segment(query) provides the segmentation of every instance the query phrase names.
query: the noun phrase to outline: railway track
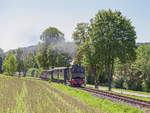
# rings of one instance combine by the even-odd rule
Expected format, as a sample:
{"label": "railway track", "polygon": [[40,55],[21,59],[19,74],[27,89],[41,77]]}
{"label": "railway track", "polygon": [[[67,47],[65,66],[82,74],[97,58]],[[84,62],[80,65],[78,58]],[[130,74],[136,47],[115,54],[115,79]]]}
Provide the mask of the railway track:
{"label": "railway track", "polygon": [[[138,107],[146,108],[150,108],[150,102],[148,101],[146,101],[142,100],[129,97],[120,95],[118,94],[116,94],[109,92],[101,90],[94,89],[85,87],[74,87],[77,89],[83,90],[94,94],[102,96],[109,97],[113,99],[116,99],[120,101],[126,102],[132,104],[140,106]],[[64,80],[53,79],[52,82],[63,83],[64,83]]]}
{"label": "railway track", "polygon": [[93,93],[97,95],[100,95],[108,97],[119,100],[125,102],[137,105],[144,108],[150,108],[150,102],[148,101],[146,101],[138,99],[133,98],[120,95],[108,92],[100,90],[93,89],[84,87],[79,87],[76,89],[80,89],[88,92]]}

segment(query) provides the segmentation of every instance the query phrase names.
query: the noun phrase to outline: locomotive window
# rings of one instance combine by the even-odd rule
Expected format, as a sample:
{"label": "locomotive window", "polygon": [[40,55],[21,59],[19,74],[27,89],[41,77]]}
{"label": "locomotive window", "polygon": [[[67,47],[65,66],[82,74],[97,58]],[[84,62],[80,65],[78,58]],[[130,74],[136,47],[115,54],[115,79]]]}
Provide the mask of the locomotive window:
{"label": "locomotive window", "polygon": [[71,71],[73,73],[84,73],[84,69],[82,68],[72,68]]}

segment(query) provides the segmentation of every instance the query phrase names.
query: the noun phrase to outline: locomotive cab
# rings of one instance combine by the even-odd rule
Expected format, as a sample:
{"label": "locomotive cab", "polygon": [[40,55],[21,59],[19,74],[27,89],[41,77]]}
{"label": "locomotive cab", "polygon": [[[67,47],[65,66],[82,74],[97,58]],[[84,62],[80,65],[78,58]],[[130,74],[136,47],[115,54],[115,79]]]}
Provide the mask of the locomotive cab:
{"label": "locomotive cab", "polygon": [[71,72],[71,84],[70,82],[71,86],[80,86],[84,84],[85,82],[84,68],[83,66],[77,65],[72,65]]}

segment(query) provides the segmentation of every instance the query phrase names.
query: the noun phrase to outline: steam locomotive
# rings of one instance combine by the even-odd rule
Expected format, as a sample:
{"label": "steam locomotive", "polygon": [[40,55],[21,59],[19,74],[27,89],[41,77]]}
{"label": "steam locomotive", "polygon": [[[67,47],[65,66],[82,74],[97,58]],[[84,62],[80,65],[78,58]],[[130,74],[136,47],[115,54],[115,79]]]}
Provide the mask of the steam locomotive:
{"label": "steam locomotive", "polygon": [[71,86],[80,86],[85,84],[85,68],[83,66],[79,65],[73,65],[70,67],[57,67],[50,70],[47,70],[43,71],[40,77],[42,79],[47,80],[51,79],[51,81],[56,82],[64,83]]}

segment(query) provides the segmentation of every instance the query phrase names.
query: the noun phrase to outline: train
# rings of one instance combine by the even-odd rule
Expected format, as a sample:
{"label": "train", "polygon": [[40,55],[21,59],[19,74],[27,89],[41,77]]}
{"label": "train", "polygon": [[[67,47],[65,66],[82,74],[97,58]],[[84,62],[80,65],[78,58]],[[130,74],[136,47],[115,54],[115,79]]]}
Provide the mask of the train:
{"label": "train", "polygon": [[53,68],[50,70],[44,70],[41,74],[40,78],[44,80],[50,80],[54,82],[64,83],[68,85],[73,87],[74,86],[80,86],[78,87],[85,85],[85,70],[84,66],[78,65],[73,65],[70,67],[57,67]]}

